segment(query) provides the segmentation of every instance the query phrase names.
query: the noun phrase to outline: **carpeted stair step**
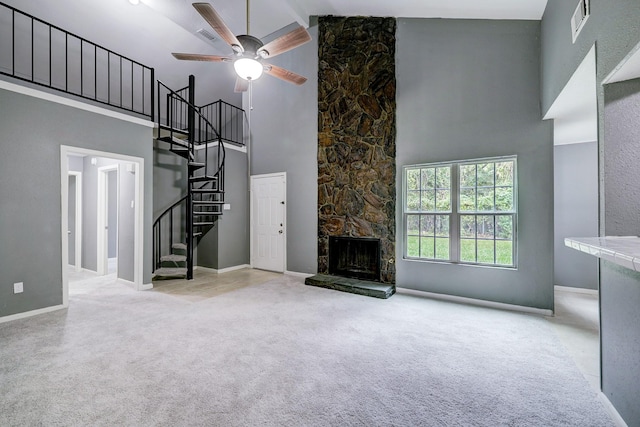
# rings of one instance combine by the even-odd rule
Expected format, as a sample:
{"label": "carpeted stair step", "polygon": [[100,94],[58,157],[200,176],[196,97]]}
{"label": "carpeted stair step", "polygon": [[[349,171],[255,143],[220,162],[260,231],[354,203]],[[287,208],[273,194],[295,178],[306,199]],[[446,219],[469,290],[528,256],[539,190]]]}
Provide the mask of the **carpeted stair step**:
{"label": "carpeted stair step", "polygon": [[186,256],[187,252],[187,245],[183,243],[174,243],[172,246],[172,253],[176,255],[181,255]]}
{"label": "carpeted stair step", "polygon": [[184,255],[171,254],[173,255],[165,255],[160,258],[161,267],[174,268],[181,268],[186,267],[186,263],[187,257]]}
{"label": "carpeted stair step", "polygon": [[186,278],[187,272],[187,268],[175,268],[164,267],[157,269],[154,273],[152,280],[159,280],[178,279],[182,279]]}
{"label": "carpeted stair step", "polygon": [[369,296],[378,298],[387,299],[395,293],[395,286],[391,284],[386,284],[382,283],[336,276],[322,274],[318,274],[305,279],[305,284],[307,285],[342,291],[357,294]]}

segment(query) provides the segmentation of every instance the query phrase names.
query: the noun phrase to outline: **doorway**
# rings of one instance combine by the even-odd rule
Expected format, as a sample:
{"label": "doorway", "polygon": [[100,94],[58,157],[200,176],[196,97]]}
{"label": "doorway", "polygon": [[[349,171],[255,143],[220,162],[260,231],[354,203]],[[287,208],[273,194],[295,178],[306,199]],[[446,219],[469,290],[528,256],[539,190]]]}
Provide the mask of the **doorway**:
{"label": "doorway", "polygon": [[250,219],[251,229],[250,233],[251,263],[253,268],[279,272],[284,272],[286,268],[286,172],[271,174],[251,176],[251,188]]}
{"label": "doorway", "polygon": [[[143,285],[144,199],[144,158],[62,145],[61,150],[61,220],[63,304],[68,306],[69,296],[69,274],[75,274],[73,267],[69,267],[70,253],[77,257],[82,255],[81,262],[76,263],[75,268],[89,271],[100,272],[97,264],[102,263],[102,275],[108,271],[109,243],[108,234],[108,216],[106,210],[109,203],[106,197],[97,197],[99,192],[108,193],[110,170],[115,169],[120,171],[118,184],[111,184],[111,189],[122,187],[117,196],[126,200],[118,202],[119,222],[116,227],[120,232],[115,241],[120,244],[116,252],[121,268],[117,269],[116,279],[138,290],[150,289],[152,285]],[[77,230],[79,225],[77,219],[81,219],[82,240],[80,248],[75,244],[74,252],[70,251],[69,232],[70,183],[69,176],[75,170],[82,170],[82,203],[83,209],[81,215],[75,215]],[[103,214],[102,232],[98,233],[98,214]],[[102,166],[108,166],[103,171],[97,172]],[[102,251],[103,256],[97,256],[98,250]],[[105,244],[96,244],[100,238]],[[76,191],[78,191],[78,180],[76,176]],[[109,160],[101,164],[101,159]],[[76,206],[80,203],[76,197]],[[109,167],[117,164],[117,168]]]}
{"label": "doorway", "polygon": [[115,273],[117,274],[118,256],[118,211],[119,189],[119,165],[115,164],[98,168],[98,186],[97,233],[97,271],[99,275],[105,275]]}

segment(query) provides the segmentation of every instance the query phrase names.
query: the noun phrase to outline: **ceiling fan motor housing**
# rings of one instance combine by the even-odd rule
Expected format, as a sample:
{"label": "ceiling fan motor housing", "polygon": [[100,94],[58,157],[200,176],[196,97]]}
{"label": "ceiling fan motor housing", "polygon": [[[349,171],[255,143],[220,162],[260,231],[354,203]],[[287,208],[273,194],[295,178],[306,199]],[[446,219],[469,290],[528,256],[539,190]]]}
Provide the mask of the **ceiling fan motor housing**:
{"label": "ceiling fan motor housing", "polygon": [[245,53],[240,53],[239,55],[250,57],[254,59],[263,58],[258,52],[260,48],[264,45],[262,41],[254,36],[248,35],[238,35],[237,38],[241,43]]}

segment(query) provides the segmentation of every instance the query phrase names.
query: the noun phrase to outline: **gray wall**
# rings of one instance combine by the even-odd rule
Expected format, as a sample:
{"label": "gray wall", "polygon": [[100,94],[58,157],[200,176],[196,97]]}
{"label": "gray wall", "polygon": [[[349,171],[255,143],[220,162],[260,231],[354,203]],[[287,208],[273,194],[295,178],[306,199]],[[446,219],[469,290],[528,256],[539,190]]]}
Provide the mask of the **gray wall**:
{"label": "gray wall", "polygon": [[223,215],[219,218],[214,227],[202,237],[197,248],[197,265],[214,269],[222,269],[249,264],[249,209],[247,167],[247,154],[227,148],[225,162],[225,203],[230,204],[231,210],[223,210]]}
{"label": "gray wall", "polygon": [[[152,147],[152,129],[139,125],[107,117],[0,89],[0,103],[2,110],[0,117],[0,145],[4,154],[0,159],[0,216],[0,267],[3,277],[0,287],[0,317],[62,304],[61,233],[60,144],[140,157],[145,160],[144,231],[144,252],[143,281],[149,284],[151,279],[151,265]],[[13,282],[24,281],[24,293],[13,295]]]}
{"label": "gray wall", "polygon": [[317,27],[313,26],[309,28],[313,41],[273,59],[272,63],[307,77],[308,81],[300,87],[268,76],[262,77],[253,84],[253,110],[251,114],[252,141],[251,146],[251,175],[281,172],[287,172],[287,205],[286,209],[287,221],[287,270],[305,273],[315,273],[317,268],[317,79],[318,67],[317,38]]}
{"label": "gray wall", "polygon": [[[511,155],[518,155],[518,266],[517,270],[402,260],[402,196],[398,193],[397,218],[398,223],[397,286],[408,288],[553,310],[553,162],[552,123],[542,122],[539,104],[540,82],[540,23],[532,21],[504,21],[417,19],[400,19],[398,27],[397,74],[398,131],[397,146],[397,167],[412,164]],[[402,173],[397,175],[397,188],[402,189]]]}
{"label": "gray wall", "polygon": [[597,142],[554,146],[554,285],[598,290],[598,263],[596,257],[588,257],[573,249],[565,246],[564,241],[565,237],[598,236],[598,155]]}
{"label": "gray wall", "polygon": [[[600,217],[599,235],[639,234],[637,209],[631,216],[638,202],[637,186],[640,181],[636,144],[632,137],[637,134],[637,107],[617,117],[622,110],[617,103],[625,96],[633,94],[637,89],[636,83],[604,86],[600,84],[640,40],[640,9],[635,1],[592,0],[590,17],[575,44],[571,43],[568,23],[575,6],[574,2],[562,0],[549,0],[542,20],[542,104],[544,113],[553,102],[594,42],[597,48],[596,62],[598,94]],[[640,278],[635,275],[624,275],[607,263],[602,263],[600,272],[602,383],[604,392],[628,425],[640,425],[637,397],[640,393],[640,385],[632,380],[640,376],[637,356],[640,352],[640,343],[635,332],[628,325],[637,325],[636,313],[640,296]],[[635,110],[635,119],[628,121]],[[607,105],[605,108],[605,90],[607,95]]]}

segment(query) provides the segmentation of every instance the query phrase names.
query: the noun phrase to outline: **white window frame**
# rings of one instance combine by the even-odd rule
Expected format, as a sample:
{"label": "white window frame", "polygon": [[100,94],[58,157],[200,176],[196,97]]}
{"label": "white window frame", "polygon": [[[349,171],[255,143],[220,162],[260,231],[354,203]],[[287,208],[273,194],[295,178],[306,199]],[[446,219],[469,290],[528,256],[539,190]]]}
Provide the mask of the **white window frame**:
{"label": "white window frame", "polygon": [[[464,160],[445,162],[441,162],[407,165],[403,166],[402,209],[403,258],[407,260],[425,262],[470,265],[492,268],[517,269],[518,263],[518,179],[517,156],[495,157]],[[494,211],[482,211],[460,212],[460,166],[487,163],[498,163],[512,160],[514,164],[513,189],[513,211],[496,211],[494,206]],[[464,261],[460,260],[461,252],[460,222],[463,215],[488,216],[510,215],[512,218],[512,265],[477,262],[476,254],[476,262]],[[451,210],[447,212],[443,211],[437,211],[407,210],[408,199],[407,174],[409,170],[424,168],[437,168],[440,167],[451,167],[450,179]],[[409,215],[449,215],[449,260],[423,257],[408,256],[408,219]],[[479,240],[476,233],[476,247]],[[494,180],[494,188],[499,187]],[[501,240],[494,236],[493,241]],[[497,251],[494,245],[494,258]]]}

